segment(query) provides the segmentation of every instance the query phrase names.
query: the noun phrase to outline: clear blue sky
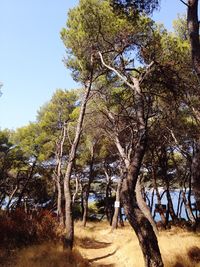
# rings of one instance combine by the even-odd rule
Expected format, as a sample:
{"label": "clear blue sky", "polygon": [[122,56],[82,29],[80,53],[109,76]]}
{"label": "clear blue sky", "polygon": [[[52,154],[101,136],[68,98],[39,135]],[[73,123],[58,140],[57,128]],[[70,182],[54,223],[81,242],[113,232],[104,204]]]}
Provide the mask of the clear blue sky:
{"label": "clear blue sky", "polygon": [[[68,89],[77,87],[70,76],[70,72],[66,70],[62,60],[65,55],[65,49],[60,38],[60,29],[65,26],[67,16],[67,12],[71,7],[76,6],[77,0],[0,0],[0,7],[1,11],[0,20],[0,81],[4,84],[2,90],[3,94],[0,99],[0,129],[8,128],[13,129],[26,125],[30,121],[34,121],[36,117],[37,111],[45,102],[49,101],[53,93],[57,88]],[[154,14],[154,20],[161,22],[170,30],[172,29],[172,21],[177,17],[177,13],[182,13],[187,9],[179,0],[161,0],[161,9]]]}

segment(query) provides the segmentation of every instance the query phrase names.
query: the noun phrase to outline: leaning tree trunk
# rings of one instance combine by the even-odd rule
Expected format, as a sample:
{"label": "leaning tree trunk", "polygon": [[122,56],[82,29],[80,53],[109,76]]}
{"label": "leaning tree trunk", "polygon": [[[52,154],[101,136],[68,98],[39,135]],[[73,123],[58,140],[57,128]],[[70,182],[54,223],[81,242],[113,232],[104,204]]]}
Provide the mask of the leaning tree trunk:
{"label": "leaning tree trunk", "polygon": [[[131,144],[135,143],[134,153],[130,152],[128,158],[124,149],[121,144],[117,134],[115,132],[115,144],[123,160],[126,167],[127,175],[123,182],[122,190],[121,195],[122,204],[126,215],[137,236],[142,250],[145,263],[145,267],[162,267],[163,264],[156,236],[152,227],[149,221],[143,213],[138,206],[136,198],[135,189],[143,158],[145,153],[146,148],[147,136],[147,123],[145,119],[144,110],[144,96],[142,90],[141,92],[140,84],[145,77],[149,72],[151,67],[154,63],[152,62],[148,67],[145,74],[139,79],[132,76],[129,77],[131,82],[127,81],[127,78],[122,75],[115,69],[106,64],[100,51],[99,54],[102,64],[107,68],[115,73],[132,91],[134,95],[134,105],[136,114],[137,122],[137,136],[134,142],[130,140]],[[111,113],[111,120],[114,120]]]}
{"label": "leaning tree trunk", "polygon": [[134,230],[138,238],[141,249],[143,254],[145,265],[147,267],[162,267],[163,265],[161,256],[156,235],[151,224],[138,205],[136,197],[135,189],[140,169],[145,150],[146,136],[143,134],[139,140],[140,140],[137,145],[135,149],[135,153],[130,165],[126,179],[124,179],[123,184],[121,196],[122,202],[124,208],[125,214],[130,224]]}
{"label": "leaning tree trunk", "polygon": [[189,221],[191,221],[193,225],[196,221],[195,222],[195,218],[192,212],[191,207],[189,204],[189,202],[188,202],[186,197],[185,192],[182,192],[182,196],[186,211]]}
{"label": "leaning tree trunk", "polygon": [[122,199],[124,210],[130,224],[133,228],[138,238],[141,249],[143,254],[145,265],[147,267],[162,267],[163,265],[159,248],[157,238],[155,234],[152,226],[146,217],[138,206],[136,199],[136,196],[131,187],[129,183],[125,179],[122,191]]}
{"label": "leaning tree trunk", "polygon": [[138,137],[136,146],[134,150],[134,153],[130,162],[130,165],[127,171],[127,176],[123,183],[122,192],[122,201],[125,212],[126,215],[138,238],[140,246],[142,250],[143,255],[145,264],[146,267],[162,267],[163,265],[159,247],[156,235],[151,224],[138,205],[135,191],[138,178],[143,158],[145,153],[147,140],[147,126],[145,122],[144,115],[144,110],[142,93],[140,89],[139,80],[135,78],[131,78],[134,85],[133,90],[134,88],[135,99],[138,127]]}
{"label": "leaning tree trunk", "polygon": [[140,178],[138,178],[135,189],[136,197],[137,202],[140,209],[149,221],[152,226],[153,230],[154,230],[155,234],[159,234],[158,233],[157,227],[154,220],[152,216],[149,208],[144,200],[142,196],[141,189],[141,187]]}
{"label": "leaning tree trunk", "polygon": [[73,248],[74,236],[74,227],[72,211],[72,199],[70,183],[73,165],[76,157],[76,154],[79,142],[81,135],[82,128],[84,116],[85,116],[86,105],[89,98],[90,93],[92,85],[93,73],[92,69],[90,75],[90,80],[87,82],[85,94],[81,104],[81,107],[76,129],[74,140],[71,146],[71,147],[68,160],[67,167],[64,179],[64,186],[65,208],[65,237],[63,238],[63,242],[64,248]]}

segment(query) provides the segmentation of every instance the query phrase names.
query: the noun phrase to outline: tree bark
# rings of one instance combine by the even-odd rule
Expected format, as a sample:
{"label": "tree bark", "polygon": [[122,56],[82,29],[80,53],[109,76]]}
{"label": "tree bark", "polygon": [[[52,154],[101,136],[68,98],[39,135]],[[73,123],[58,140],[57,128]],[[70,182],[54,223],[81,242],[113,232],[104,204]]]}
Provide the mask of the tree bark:
{"label": "tree bark", "polygon": [[138,206],[137,203],[135,193],[131,192],[129,190],[127,185],[123,190],[122,197],[124,210],[129,222],[133,228],[138,238],[141,249],[143,254],[145,265],[147,267],[162,267],[163,265],[159,248],[156,236],[150,223],[146,217],[142,212]]}
{"label": "tree bark", "polygon": [[83,227],[86,227],[87,220],[88,214],[88,202],[90,190],[91,185],[93,178],[93,171],[94,157],[94,153],[93,149],[95,148],[92,148],[91,151],[91,157],[89,169],[89,178],[88,183],[85,188],[85,192],[83,192],[83,214],[82,223]]}
{"label": "tree bark", "polygon": [[138,178],[136,185],[135,191],[136,195],[136,199],[139,207],[140,209],[149,221],[152,226],[153,230],[154,230],[155,234],[159,234],[158,233],[157,227],[153,219],[149,208],[146,203],[143,199],[141,191],[141,187],[140,178]]}
{"label": "tree bark", "polygon": [[[157,202],[159,208],[158,211],[160,215],[162,224],[165,229],[166,227],[167,221],[164,213],[162,205],[161,198],[158,188],[157,184],[156,173],[155,167],[153,166],[152,174],[153,178],[153,185],[156,192]],[[155,210],[154,213],[155,215]]]}
{"label": "tree bark", "polygon": [[65,125],[63,125],[59,139],[57,143],[56,152],[56,159],[57,163],[55,176],[57,191],[57,215],[59,223],[61,227],[64,227],[64,215],[62,209],[62,189],[61,180],[62,172],[61,170],[62,166],[63,148],[66,136],[66,129]]}
{"label": "tree bark", "polygon": [[186,210],[188,217],[188,218],[194,225],[195,221],[196,223],[195,218],[192,212],[191,207],[188,202],[185,195],[185,192],[182,192],[182,195],[183,201],[185,205]]}
{"label": "tree bark", "polygon": [[145,153],[147,140],[147,128],[144,118],[144,111],[142,94],[140,89],[139,80],[135,78],[131,78],[134,85],[134,89],[136,109],[137,118],[138,126],[138,137],[136,146],[130,164],[129,168],[127,171],[127,176],[123,183],[122,194],[123,208],[124,206],[125,213],[138,238],[143,254],[145,265],[147,267],[162,267],[163,264],[156,236],[153,229],[151,224],[147,218],[143,213],[139,207],[137,202],[135,190],[143,158]]}
{"label": "tree bark", "polygon": [[99,54],[102,64],[108,69],[114,72],[132,91],[134,95],[134,104],[137,120],[137,136],[135,139],[136,142],[132,142],[133,140],[129,141],[136,144],[133,153],[127,153],[131,156],[129,158],[120,143],[118,136],[118,132],[115,132],[115,144],[123,161],[126,168],[127,173],[126,177],[123,181],[121,196],[122,204],[124,208],[127,217],[138,238],[143,254],[144,259],[146,267],[162,267],[163,265],[161,256],[156,236],[150,223],[146,217],[142,212],[138,206],[136,198],[135,189],[143,158],[145,153],[147,140],[147,122],[145,121],[144,108],[143,98],[143,94],[140,87],[140,84],[145,77],[153,63],[150,64],[146,71],[146,72],[140,80],[132,76],[129,77],[131,82],[128,81],[126,77],[122,75],[115,69],[104,62],[102,54],[99,51]]}
{"label": "tree bark", "polygon": [[192,158],[191,171],[192,178],[191,176],[192,182],[192,186],[196,202],[197,209],[199,209],[200,211],[200,167],[199,169],[200,163],[200,140],[199,140],[195,143],[194,154]]}
{"label": "tree bark", "polygon": [[199,81],[200,81],[200,48],[199,33],[199,29],[198,10],[198,0],[188,0],[187,18],[187,22],[189,35],[191,47],[192,59],[194,69],[198,77]]}
{"label": "tree bark", "polygon": [[[116,196],[114,209],[114,213],[112,221],[112,232],[115,228],[116,230],[118,226],[119,213],[121,208],[120,201],[120,194],[122,186],[123,181],[123,177],[119,178],[117,185]],[[116,205],[117,204],[119,205]]]}
{"label": "tree bark", "polygon": [[92,85],[93,73],[93,71],[91,71],[90,76],[90,80],[87,82],[86,87],[85,93],[82,101],[81,106],[80,112],[76,128],[75,136],[71,147],[68,160],[67,167],[64,179],[64,186],[65,208],[65,236],[63,240],[64,248],[73,248],[74,236],[74,225],[72,211],[72,198],[71,193],[70,182],[72,171],[73,166],[76,156],[76,154],[81,134],[83,122],[85,114],[86,106],[90,93]]}
{"label": "tree bark", "polygon": [[111,186],[112,180],[111,182],[111,177],[108,173],[108,172],[105,167],[104,170],[104,172],[106,176],[106,184],[105,201],[105,212],[107,220],[108,221],[111,226],[112,224],[112,219],[113,215],[111,205]]}
{"label": "tree bark", "polygon": [[181,202],[182,188],[181,190],[180,188],[178,198],[178,202],[176,215],[179,219],[179,214],[181,203]]}
{"label": "tree bark", "polygon": [[31,167],[31,169],[26,181],[19,196],[17,201],[16,208],[18,208],[20,206],[22,198],[23,198],[25,192],[28,185],[34,174],[35,169],[37,162],[37,158],[36,158]]}

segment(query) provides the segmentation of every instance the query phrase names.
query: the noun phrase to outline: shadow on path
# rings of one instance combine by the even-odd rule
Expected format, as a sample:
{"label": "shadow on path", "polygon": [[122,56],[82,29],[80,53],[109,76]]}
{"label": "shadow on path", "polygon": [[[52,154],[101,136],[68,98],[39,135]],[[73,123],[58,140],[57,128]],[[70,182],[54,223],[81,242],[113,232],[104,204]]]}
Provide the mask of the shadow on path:
{"label": "shadow on path", "polygon": [[97,264],[99,265],[95,265],[95,267],[115,267],[115,264]]}
{"label": "shadow on path", "polygon": [[[102,259],[107,258],[115,254],[117,250],[117,249],[112,252],[102,256],[91,259],[89,259],[89,262],[92,262],[97,261]],[[99,265],[102,266],[115,266],[113,265]]]}
{"label": "shadow on path", "polygon": [[76,239],[76,243],[81,247],[85,249],[98,249],[105,248],[111,245],[111,243],[103,242],[98,241],[87,237],[83,238],[78,238]]}

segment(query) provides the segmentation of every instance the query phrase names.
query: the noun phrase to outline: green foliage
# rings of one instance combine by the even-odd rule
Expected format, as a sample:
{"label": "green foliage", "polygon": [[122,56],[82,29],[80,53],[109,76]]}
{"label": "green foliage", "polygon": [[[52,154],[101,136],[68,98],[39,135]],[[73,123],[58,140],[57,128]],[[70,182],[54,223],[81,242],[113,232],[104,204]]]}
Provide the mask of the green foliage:
{"label": "green foliage", "polygon": [[46,143],[49,138],[49,137],[45,132],[41,132],[43,131],[38,123],[29,123],[29,125],[23,127],[16,130],[15,134],[13,135],[13,139],[16,144],[20,147],[27,157],[31,158],[32,157],[39,160],[43,160],[45,155],[46,151],[42,150],[42,145]]}
{"label": "green foliage", "polygon": [[91,57],[93,57],[93,64],[95,67],[96,72],[101,73],[101,66],[98,54],[98,51],[105,53],[105,57],[108,58],[106,52],[110,51],[109,55],[111,55],[113,59],[117,53],[119,54],[124,52],[125,49],[127,53],[130,47],[138,47],[141,39],[146,35],[147,25],[151,25],[152,23],[150,19],[146,17],[140,17],[133,26],[126,18],[122,18],[116,15],[111,8],[108,1],[87,0],[81,0],[78,7],[76,7],[69,12],[68,19],[66,26],[61,32],[61,37],[67,49],[68,58],[66,60],[66,65],[72,69],[75,80],[85,80],[88,76],[88,72],[91,68]]}
{"label": "green foliage", "polygon": [[180,39],[183,41],[189,41],[189,37],[187,25],[187,19],[185,14],[181,15],[179,14],[177,19],[173,21],[173,26],[175,35]]}
{"label": "green foliage", "polygon": [[121,11],[125,13],[128,17],[132,17],[132,16],[137,14],[138,13],[144,12],[147,14],[151,14],[154,10],[158,8],[159,6],[160,1],[158,0],[124,0],[110,0],[111,4],[117,12]]}
{"label": "green foliage", "polygon": [[50,134],[54,134],[61,128],[63,124],[68,122],[70,119],[71,114],[76,107],[76,103],[78,99],[79,95],[79,94],[78,90],[70,90],[70,91],[58,89],[54,94],[49,102],[39,109],[37,119],[40,123],[42,128]]}

